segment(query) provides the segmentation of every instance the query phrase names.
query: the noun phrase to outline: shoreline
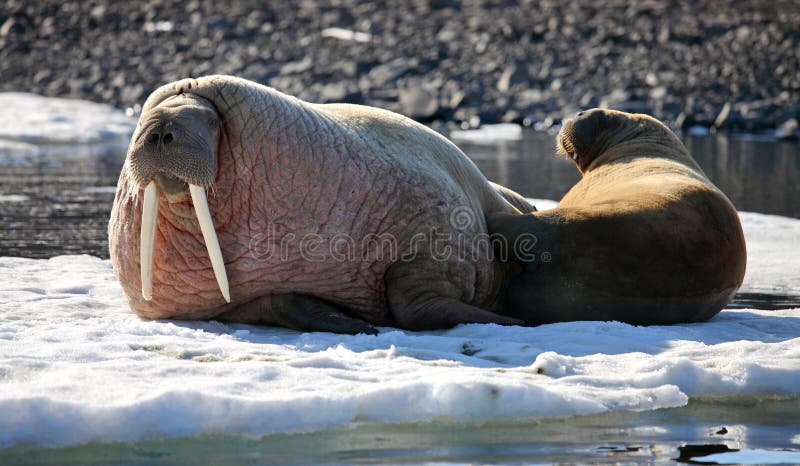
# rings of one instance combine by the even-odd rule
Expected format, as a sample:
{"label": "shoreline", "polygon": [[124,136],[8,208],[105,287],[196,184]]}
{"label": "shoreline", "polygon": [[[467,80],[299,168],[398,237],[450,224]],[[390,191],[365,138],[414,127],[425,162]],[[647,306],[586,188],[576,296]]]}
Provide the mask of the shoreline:
{"label": "shoreline", "polygon": [[778,138],[796,139],[800,134],[800,33],[800,9],[792,2],[755,1],[742,6],[734,1],[643,4],[618,0],[601,5],[590,2],[544,2],[425,0],[384,4],[380,2],[309,0],[292,9],[243,0],[218,5],[166,0],[144,7],[137,3],[105,1],[90,5],[43,0],[38,2],[10,1],[0,13],[0,91],[27,91],[44,95],[88,99],[134,109],[159,85],[185,77],[218,73],[239,75],[311,102],[350,102],[390,109],[424,122],[451,122],[460,127],[477,127],[486,123],[511,122],[543,128],[580,109],[598,106],[651,114],[677,128],[701,127],[757,134],[772,129]]}

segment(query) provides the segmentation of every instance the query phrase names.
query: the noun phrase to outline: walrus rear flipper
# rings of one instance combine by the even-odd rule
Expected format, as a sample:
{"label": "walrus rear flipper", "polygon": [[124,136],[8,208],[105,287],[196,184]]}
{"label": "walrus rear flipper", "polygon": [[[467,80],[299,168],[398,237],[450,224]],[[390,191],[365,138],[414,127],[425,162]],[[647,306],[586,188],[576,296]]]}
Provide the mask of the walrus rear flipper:
{"label": "walrus rear flipper", "polygon": [[[462,291],[453,286],[448,277],[464,272],[466,262],[453,260],[452,262],[434,260],[430,255],[405,262],[397,262],[386,271],[386,293],[388,304],[394,318],[402,328],[414,330],[429,330],[453,327],[460,324],[477,323],[493,323],[501,325],[523,325],[524,321],[492,312],[464,302]],[[429,274],[419,274],[423,269]],[[440,279],[430,278],[439,274]]]}

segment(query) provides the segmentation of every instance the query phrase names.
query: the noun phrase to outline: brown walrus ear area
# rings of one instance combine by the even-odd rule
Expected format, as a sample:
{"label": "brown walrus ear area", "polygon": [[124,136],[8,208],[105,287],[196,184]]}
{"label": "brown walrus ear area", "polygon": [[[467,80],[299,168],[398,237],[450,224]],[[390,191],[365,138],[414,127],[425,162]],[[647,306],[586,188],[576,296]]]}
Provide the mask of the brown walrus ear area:
{"label": "brown walrus ear area", "polygon": [[569,157],[575,162],[582,174],[593,160],[607,150],[608,134],[618,128],[622,123],[621,116],[617,112],[596,108],[589,110],[578,112],[574,118],[565,121],[557,137],[557,153]]}

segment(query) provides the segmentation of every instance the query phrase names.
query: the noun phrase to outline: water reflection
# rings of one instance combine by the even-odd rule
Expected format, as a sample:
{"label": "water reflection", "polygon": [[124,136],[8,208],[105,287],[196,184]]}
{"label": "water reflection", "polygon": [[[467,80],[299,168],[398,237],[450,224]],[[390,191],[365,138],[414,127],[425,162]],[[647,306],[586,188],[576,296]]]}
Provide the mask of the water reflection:
{"label": "water reflection", "polygon": [[[357,423],[305,433],[283,433],[256,437],[219,433],[168,439],[159,438],[130,443],[92,443],[63,447],[47,448],[30,445],[20,445],[0,451],[4,464],[79,464],[96,462],[96,458],[116,458],[120,463],[141,464],[191,464],[200,461],[213,464],[244,463],[271,464],[316,464],[436,463],[441,464],[501,463],[528,464],[588,463],[595,464],[673,464],[687,444],[714,444],[736,449],[769,449],[773,451],[795,447],[791,440],[797,433],[797,419],[800,412],[800,399],[788,397],[739,397],[732,395],[712,400],[691,398],[687,406],[649,411],[615,411],[586,416],[479,420],[465,421],[442,419],[424,423],[398,424]],[[768,459],[770,452],[760,452],[762,462]]]}
{"label": "water reflection", "polygon": [[[683,139],[692,154],[712,181],[725,192],[739,210],[773,214],[800,218],[800,145],[796,143],[757,139],[743,135],[718,135],[705,136],[684,135]],[[554,135],[546,132],[524,131],[521,141],[500,142],[491,146],[460,141],[459,146],[472,158],[488,178],[530,197],[539,198],[559,199],[580,179],[580,175],[571,162],[555,156]]]}
{"label": "water reflection", "polygon": [[738,210],[764,213],[795,217],[800,217],[800,146],[796,143],[758,140],[744,137],[717,136],[690,136],[684,139],[685,143],[708,176],[732,201]]}

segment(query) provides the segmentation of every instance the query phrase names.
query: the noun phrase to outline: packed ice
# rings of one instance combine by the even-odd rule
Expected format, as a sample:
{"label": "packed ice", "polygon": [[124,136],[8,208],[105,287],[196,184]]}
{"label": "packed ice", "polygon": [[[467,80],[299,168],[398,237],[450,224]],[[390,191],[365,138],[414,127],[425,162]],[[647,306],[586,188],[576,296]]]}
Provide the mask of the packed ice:
{"label": "packed ice", "polygon": [[[206,322],[150,321],[139,319],[128,309],[109,261],[87,256],[63,256],[46,260],[0,257],[0,386],[0,447],[24,443],[54,445],[117,440],[125,441],[216,432],[258,435],[277,432],[306,431],[355,422],[412,422],[439,419],[477,419],[580,415],[615,410],[647,410],[685,405],[690,397],[746,393],[800,394],[800,310],[726,310],[708,322],[673,326],[636,327],[616,322],[572,322],[530,328],[467,324],[446,331],[410,332],[384,327],[377,336],[298,332],[276,328]],[[798,278],[800,220],[744,212],[743,219],[750,250],[750,267],[743,290],[800,294]]]}

